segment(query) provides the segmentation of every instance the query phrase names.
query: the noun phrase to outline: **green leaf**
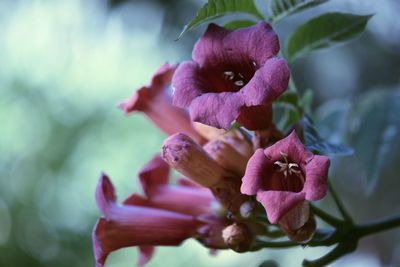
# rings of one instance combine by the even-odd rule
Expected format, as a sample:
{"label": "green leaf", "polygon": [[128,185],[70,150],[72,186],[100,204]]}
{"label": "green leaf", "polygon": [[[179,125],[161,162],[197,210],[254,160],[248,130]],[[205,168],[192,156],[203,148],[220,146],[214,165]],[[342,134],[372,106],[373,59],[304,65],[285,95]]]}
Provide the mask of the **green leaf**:
{"label": "green leaf", "polygon": [[355,154],[361,165],[364,174],[368,192],[372,192],[378,181],[385,171],[397,173],[397,165],[400,160],[400,142],[399,138],[400,132],[400,90],[395,91],[378,91],[370,93],[362,100],[354,112],[355,113],[353,121],[360,124],[353,134],[353,142],[355,150]]}
{"label": "green leaf", "polygon": [[287,91],[281,95],[275,102],[277,103],[288,104],[292,106],[297,107],[298,105],[299,99],[299,95],[297,92],[291,91]]}
{"label": "green leaf", "polygon": [[258,10],[253,1],[254,0],[208,0],[208,2],[201,8],[193,19],[185,26],[183,30],[180,34],[178,38],[179,39],[186,33],[201,24],[214,19],[218,18],[227,14],[236,13],[246,13],[254,16],[259,19],[263,20],[264,18],[262,14]]}
{"label": "green leaf", "polygon": [[249,20],[233,20],[235,21],[231,21],[225,24],[224,23],[224,27],[228,29],[233,30],[240,28],[252,26],[252,25],[256,24],[256,22]]}
{"label": "green leaf", "polygon": [[302,108],[304,113],[306,114],[310,114],[311,112],[311,108],[314,96],[312,90],[308,89],[299,100],[299,104]]}
{"label": "green leaf", "polygon": [[290,15],[301,11],[324,3],[328,1],[329,0],[271,0],[270,3],[270,13],[269,20],[273,23],[277,22],[285,17]]}
{"label": "green leaf", "polygon": [[309,118],[305,116],[302,121],[304,141],[305,146],[311,151],[318,154],[329,155],[351,155],[354,150],[349,147],[342,144],[334,144],[327,141],[322,138],[314,126],[312,122]]}
{"label": "green leaf", "polygon": [[351,123],[350,118],[352,104],[349,100],[339,99],[335,99],[327,102],[320,106],[315,113],[316,117],[315,124],[318,129],[320,134],[329,140],[335,142],[340,142],[347,141],[350,131],[349,127]]}
{"label": "green leaf", "polygon": [[368,21],[372,15],[367,15],[363,16],[343,13],[327,13],[312,19],[301,25],[290,35],[288,42],[287,51],[288,59],[292,61],[296,58],[319,49],[326,48],[342,42],[347,41],[353,38],[360,36],[364,30]]}
{"label": "green leaf", "polygon": [[274,103],[274,107],[282,107],[283,109],[282,115],[278,123],[278,127],[283,130],[288,130],[289,127],[298,122],[303,118],[303,114],[310,114],[312,99],[313,95],[311,90],[307,90],[304,95],[300,96],[298,92],[294,91],[287,91],[278,98]]}

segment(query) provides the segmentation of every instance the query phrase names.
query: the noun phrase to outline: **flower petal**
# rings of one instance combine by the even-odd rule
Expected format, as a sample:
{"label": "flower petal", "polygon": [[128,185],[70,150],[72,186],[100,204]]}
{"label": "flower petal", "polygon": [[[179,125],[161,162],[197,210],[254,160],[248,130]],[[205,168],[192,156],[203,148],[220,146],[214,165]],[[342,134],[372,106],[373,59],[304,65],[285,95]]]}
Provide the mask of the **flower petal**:
{"label": "flower petal", "polygon": [[290,72],[285,60],[277,58],[272,58],[267,60],[261,68],[257,70],[252,78],[240,91],[245,101],[246,106],[269,105],[287,89],[290,75]]}
{"label": "flower petal", "polygon": [[119,206],[115,204],[115,195],[113,186],[106,174],[101,175],[96,191],[96,200],[105,217],[99,219],[94,228],[92,236],[94,252],[96,260],[96,266],[100,267],[103,266],[108,254],[115,250],[123,247],[141,245],[147,246],[164,245],[178,245],[184,240],[190,237],[194,234],[201,223],[191,216],[149,207],[144,207],[152,204],[148,200],[134,194],[125,201],[125,205]]}
{"label": "flower petal", "polygon": [[303,192],[296,193],[287,191],[258,191],[257,196],[257,201],[262,204],[266,211],[269,222],[273,224],[277,224],[281,218],[297,205],[305,200],[305,193]]}
{"label": "flower petal", "polygon": [[150,202],[147,198],[142,196],[135,193],[133,193],[127,198],[123,201],[123,205],[144,206],[142,207],[152,207],[151,203]]}
{"label": "flower petal", "polygon": [[116,200],[115,191],[113,186],[108,176],[104,173],[102,173],[97,184],[95,196],[97,205],[103,214],[107,216],[109,212],[110,208],[110,206],[114,205]]}
{"label": "flower petal", "polygon": [[240,114],[237,120],[239,124],[247,129],[252,131],[266,129],[270,127],[272,122],[272,105],[259,105],[257,106],[243,106],[240,110]]}
{"label": "flower petal", "polygon": [[308,163],[305,167],[305,174],[307,178],[302,191],[306,193],[306,199],[311,201],[320,200],[326,195],[328,186],[327,184],[328,170],[330,165],[330,161],[328,157],[320,155],[315,155]]}
{"label": "flower petal", "polygon": [[233,31],[228,30],[215,24],[211,23],[204,34],[196,44],[193,50],[192,57],[194,61],[198,62],[201,67],[205,66],[209,67],[228,63],[247,62],[253,61],[258,65],[263,65],[267,59],[277,54],[279,50],[279,41],[277,36],[268,23],[264,22],[260,22],[255,26],[240,29]]}
{"label": "flower petal", "polygon": [[120,104],[120,108],[127,114],[136,111],[143,112],[156,126],[169,135],[179,132],[183,132],[189,135],[199,143],[205,143],[204,139],[194,128],[187,111],[172,105],[172,98],[168,93],[168,88],[171,82],[171,77],[175,70],[176,65],[169,66],[168,64],[163,64],[153,77],[151,84],[149,86],[145,86],[134,92],[130,99]]}
{"label": "flower petal", "polygon": [[199,186],[184,186],[168,184],[169,174],[169,166],[158,154],[147,164],[144,167],[139,174],[139,179],[146,197],[142,197],[136,194],[132,194],[129,198],[124,201],[124,204],[129,205],[136,205],[150,207],[167,210],[190,215],[198,215],[211,213],[210,205],[214,200],[212,193],[208,190]]}
{"label": "flower petal", "polygon": [[231,56],[233,55],[240,56],[242,61],[244,59],[249,59],[255,62],[259,66],[264,64],[266,60],[272,57],[278,53],[280,48],[278,38],[276,34],[268,23],[264,22],[259,22],[257,25],[245,28],[242,28],[232,32],[225,37],[224,42],[225,51]]}
{"label": "flower petal", "polygon": [[139,173],[139,180],[142,188],[146,196],[149,197],[157,191],[160,186],[168,184],[170,169],[169,165],[162,159],[160,155],[156,155],[153,159],[142,168]]}
{"label": "flower petal", "polygon": [[139,256],[137,262],[137,266],[141,267],[145,265],[152,257],[154,253],[155,249],[154,246],[139,246]]}
{"label": "flower petal", "polygon": [[214,127],[219,128],[229,129],[233,121],[238,117],[240,113],[240,109],[243,104],[243,100],[239,94],[235,93],[227,92],[221,93],[207,93],[202,95],[198,97],[193,100],[190,106],[190,113],[192,120],[206,124]]}
{"label": "flower petal", "polygon": [[282,159],[282,152],[288,155],[291,161],[299,164],[302,168],[312,159],[314,155],[309,151],[307,149],[301,142],[293,130],[287,137],[277,142],[271,146],[266,148],[264,152],[267,157],[270,157],[273,162],[277,161]]}
{"label": "flower petal", "polygon": [[202,67],[206,65],[211,66],[219,65],[226,62],[225,53],[225,48],[223,42],[224,39],[231,31],[217,25],[211,22],[208,27],[204,34],[198,41],[195,45],[192,54],[192,58]]}
{"label": "flower petal", "polygon": [[198,64],[192,61],[185,61],[179,65],[172,79],[173,95],[173,105],[183,108],[189,107],[193,99],[197,97],[206,92],[207,83],[206,82],[200,73],[201,71]]}
{"label": "flower petal", "polygon": [[248,162],[247,165],[244,177],[242,178],[241,193],[248,195],[255,195],[262,188],[264,173],[269,170],[272,164],[265,155],[263,149],[257,149],[253,155]]}
{"label": "flower petal", "polygon": [[173,74],[175,70],[177,65],[170,65],[166,63],[159,67],[159,68],[154,74],[152,79],[150,85],[143,87],[136,91],[132,94],[131,98],[121,103],[119,106],[125,113],[129,113],[135,111],[142,111],[146,109],[150,100],[160,95],[165,93],[165,89],[170,83]]}
{"label": "flower petal", "polygon": [[107,257],[111,252],[124,247],[135,246],[153,246],[157,245],[176,246],[189,237],[193,236],[199,224],[190,216],[182,215],[175,213],[149,208],[129,206],[130,207],[115,207],[116,211],[120,216],[114,216],[110,221],[104,218],[100,218],[94,228],[92,236],[94,252],[96,261],[96,266],[101,267],[103,266]]}

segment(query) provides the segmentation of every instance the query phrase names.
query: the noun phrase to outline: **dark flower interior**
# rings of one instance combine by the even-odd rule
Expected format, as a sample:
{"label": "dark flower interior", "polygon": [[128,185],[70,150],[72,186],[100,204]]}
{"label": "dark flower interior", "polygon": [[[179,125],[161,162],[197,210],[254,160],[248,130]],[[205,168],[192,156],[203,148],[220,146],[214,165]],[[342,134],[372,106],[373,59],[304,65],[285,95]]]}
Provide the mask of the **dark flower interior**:
{"label": "dark flower interior", "polygon": [[200,69],[200,77],[207,81],[203,83],[203,90],[207,92],[212,92],[216,93],[225,92],[237,92],[251,80],[254,75],[255,71],[257,70],[257,66],[255,62],[250,60],[242,61],[240,63],[222,64],[216,66],[208,67],[210,66],[205,66]]}
{"label": "dark flower interior", "polygon": [[292,161],[287,155],[283,154],[281,158],[273,163],[273,165],[269,165],[264,173],[263,182],[263,186],[262,184],[264,190],[285,191],[296,192],[300,192],[303,188],[305,180],[305,176],[303,171],[298,164]]}

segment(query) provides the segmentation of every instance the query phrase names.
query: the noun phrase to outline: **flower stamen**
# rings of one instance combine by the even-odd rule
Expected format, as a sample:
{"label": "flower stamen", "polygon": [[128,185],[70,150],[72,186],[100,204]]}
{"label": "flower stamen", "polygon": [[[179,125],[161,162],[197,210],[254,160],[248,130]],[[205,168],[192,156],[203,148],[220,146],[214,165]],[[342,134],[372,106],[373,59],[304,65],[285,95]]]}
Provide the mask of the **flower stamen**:
{"label": "flower stamen", "polygon": [[243,86],[244,85],[244,81],[242,80],[238,80],[233,83],[237,86]]}
{"label": "flower stamen", "polygon": [[279,168],[278,172],[282,172],[284,176],[284,178],[287,178],[288,175],[294,175],[301,179],[300,180],[304,185],[304,178],[302,173],[300,169],[299,170],[299,165],[296,163],[291,163],[288,161],[287,154],[283,152],[280,152],[281,156],[282,156],[284,161],[275,161],[274,164],[279,166]]}
{"label": "flower stamen", "polygon": [[235,76],[235,75],[233,71],[226,71],[223,73],[225,77],[229,80],[233,80]]}

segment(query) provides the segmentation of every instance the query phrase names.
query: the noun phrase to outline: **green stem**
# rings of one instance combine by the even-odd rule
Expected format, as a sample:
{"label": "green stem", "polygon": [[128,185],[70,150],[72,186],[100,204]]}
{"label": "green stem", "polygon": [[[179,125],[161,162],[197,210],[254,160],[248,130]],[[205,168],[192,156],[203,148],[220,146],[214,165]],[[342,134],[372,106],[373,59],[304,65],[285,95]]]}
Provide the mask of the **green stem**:
{"label": "green stem", "polygon": [[310,204],[312,212],[326,222],[331,225],[337,228],[342,224],[344,222],[336,218],[315,206],[311,204]]}
{"label": "green stem", "polygon": [[384,231],[389,230],[393,228],[400,227],[400,216],[394,216],[396,217],[392,217],[363,225],[357,226],[357,230],[359,238],[369,235],[375,234]]}
{"label": "green stem", "polygon": [[308,267],[322,267],[327,265],[331,263],[344,255],[353,252],[356,248],[358,243],[354,242],[350,242],[348,243],[340,243],[332,250],[325,255],[318,259],[313,261],[305,260],[303,262],[303,266]]}
{"label": "green stem", "polygon": [[339,198],[332,185],[331,182],[328,182],[328,189],[337,207],[343,218],[344,219],[349,222],[353,224],[353,220],[345,208],[343,203],[342,202]]}
{"label": "green stem", "polygon": [[310,246],[328,245],[328,246],[336,243],[338,244],[333,250],[318,259],[312,261],[306,260],[303,261],[303,266],[310,267],[320,267],[325,266],[346,254],[350,253],[356,250],[359,239],[369,235],[392,229],[400,226],[400,216],[397,216],[362,225],[354,225],[353,223],[346,221],[342,221],[342,223],[337,226],[335,232],[327,235],[327,238],[324,238],[323,233],[321,234],[322,238],[316,238],[310,242]]}

